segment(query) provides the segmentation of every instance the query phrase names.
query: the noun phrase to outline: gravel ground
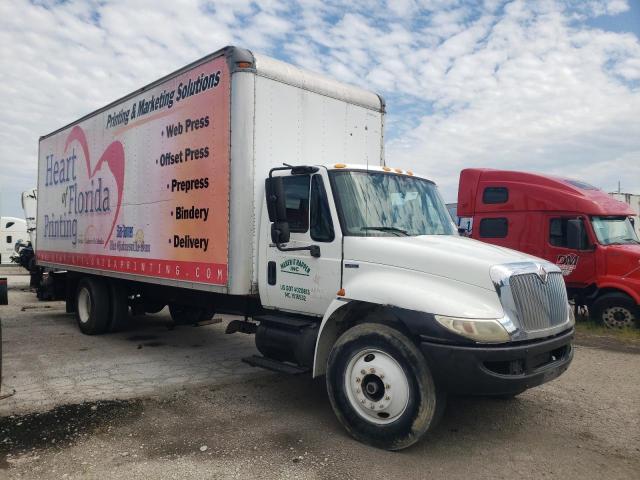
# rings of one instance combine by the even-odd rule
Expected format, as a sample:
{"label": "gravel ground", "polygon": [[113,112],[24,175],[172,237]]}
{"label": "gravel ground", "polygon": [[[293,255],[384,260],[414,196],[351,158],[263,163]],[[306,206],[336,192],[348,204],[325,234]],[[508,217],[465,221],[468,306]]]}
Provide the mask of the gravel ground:
{"label": "gravel ground", "polygon": [[[171,332],[181,338],[166,342],[156,323],[143,323],[121,337],[106,336],[99,339],[76,335],[72,322],[64,315],[20,311],[19,304],[34,301],[16,286],[10,292],[13,308],[2,307],[6,375],[13,384],[20,385],[19,378],[12,379],[11,369],[19,367],[22,375],[30,374],[25,365],[38,357],[63,363],[51,371],[44,361],[37,364],[38,376],[23,384],[33,385],[29,395],[16,394],[0,404],[0,478],[301,478],[305,479],[384,478],[404,479],[421,478],[638,478],[640,467],[640,355],[631,349],[612,350],[610,345],[576,346],[575,360],[567,373],[557,380],[507,401],[483,398],[451,398],[441,424],[423,441],[405,451],[392,453],[369,448],[349,438],[331,412],[323,380],[286,376],[258,370],[227,366],[228,373],[208,380],[192,374],[167,386],[153,382],[153,376],[177,361],[185,352],[207,348],[189,348],[190,334],[209,335],[213,352],[196,359],[193,369],[202,361],[236,363],[249,349],[249,337],[238,335],[223,337],[221,325]],[[126,375],[119,379],[119,387],[102,384],[98,401],[91,382],[77,384],[70,403],[55,393],[60,367],[64,372],[67,356],[51,357],[59,342],[85,349],[84,366],[79,375],[87,369],[118,369]],[[139,372],[127,379],[126,359],[133,355],[131,349],[154,358],[140,361],[136,371],[148,372],[150,378]],[[126,339],[134,335],[161,335],[163,345],[139,348]],[[104,363],[105,348],[95,347],[95,340],[104,340],[110,348],[120,348],[110,367]],[[231,349],[224,349],[222,339],[233,339],[242,338]],[[39,344],[39,354],[18,340]],[[40,391],[48,401],[33,401]],[[25,330],[33,321],[40,327]],[[50,335],[58,331],[68,335]],[[14,402],[9,410],[7,400]]]}

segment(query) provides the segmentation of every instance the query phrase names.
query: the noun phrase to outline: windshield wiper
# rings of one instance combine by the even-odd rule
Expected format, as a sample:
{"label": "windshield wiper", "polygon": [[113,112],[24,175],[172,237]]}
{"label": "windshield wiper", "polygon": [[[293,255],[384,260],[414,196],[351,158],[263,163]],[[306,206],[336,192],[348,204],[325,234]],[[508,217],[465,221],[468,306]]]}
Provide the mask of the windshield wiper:
{"label": "windshield wiper", "polygon": [[371,230],[387,232],[397,233],[403,236],[409,236],[408,232],[405,230],[394,227],[388,226],[365,226],[360,228],[362,229],[360,230]]}
{"label": "windshield wiper", "polygon": [[622,245],[629,244],[626,242],[632,242],[636,244],[640,244],[640,241],[637,240],[632,238],[623,238],[618,241],[609,243],[609,245]]}

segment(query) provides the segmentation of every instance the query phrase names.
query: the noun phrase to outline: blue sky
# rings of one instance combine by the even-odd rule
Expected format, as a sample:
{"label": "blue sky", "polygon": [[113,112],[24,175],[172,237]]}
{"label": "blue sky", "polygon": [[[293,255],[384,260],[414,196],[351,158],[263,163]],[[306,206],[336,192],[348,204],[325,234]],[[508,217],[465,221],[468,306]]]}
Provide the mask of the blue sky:
{"label": "blue sky", "polygon": [[269,0],[262,2],[239,0],[157,2],[149,0],[26,1],[6,0],[0,3],[0,82],[4,108],[0,109],[0,214],[20,215],[19,192],[36,185],[37,138],[206,54],[233,43],[381,93],[387,99],[386,163],[419,171],[439,183],[446,201],[455,201],[460,169],[475,166],[544,172],[581,179],[611,192],[620,180],[623,190],[640,194],[640,0],[488,0],[473,2],[450,0],[355,0],[344,3],[327,0]]}

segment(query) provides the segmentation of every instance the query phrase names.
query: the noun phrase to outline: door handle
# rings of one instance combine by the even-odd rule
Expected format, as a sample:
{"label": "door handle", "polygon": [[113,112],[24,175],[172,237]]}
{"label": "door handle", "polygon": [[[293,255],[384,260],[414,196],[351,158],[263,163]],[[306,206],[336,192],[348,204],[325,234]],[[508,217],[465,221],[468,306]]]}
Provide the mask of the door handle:
{"label": "door handle", "polygon": [[274,261],[269,261],[268,264],[267,277],[268,275],[268,284],[271,285],[275,285],[276,283],[276,262]]}

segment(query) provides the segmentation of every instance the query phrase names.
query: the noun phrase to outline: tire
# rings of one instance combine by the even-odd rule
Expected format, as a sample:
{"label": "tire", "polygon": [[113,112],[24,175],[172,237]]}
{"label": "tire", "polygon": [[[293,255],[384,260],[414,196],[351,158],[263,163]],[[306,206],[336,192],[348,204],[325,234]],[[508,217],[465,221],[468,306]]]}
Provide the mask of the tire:
{"label": "tire", "polygon": [[371,323],[358,325],[345,332],[335,343],[328,359],[326,383],[330,400],[336,416],[350,434],[359,441],[385,450],[401,450],[415,443],[436,424],[444,409],[445,396],[437,391],[432,375],[424,357],[413,343],[399,331],[385,325]]}
{"label": "tire", "polygon": [[110,314],[108,332],[116,332],[122,330],[127,325],[129,317],[128,298],[127,296],[128,292],[126,286],[121,283],[114,281],[109,281],[110,306],[109,313]]}
{"label": "tire", "polygon": [[91,335],[101,334],[107,331],[109,326],[110,308],[109,292],[107,284],[103,280],[95,278],[84,278],[79,281],[76,293],[76,318],[79,328],[84,334]]}
{"label": "tire", "polygon": [[195,324],[212,318],[215,312],[209,308],[189,306],[187,305],[171,303],[169,305],[170,315],[175,325],[184,325]]}
{"label": "tire", "polygon": [[144,305],[144,309],[145,313],[156,314],[160,312],[164,309],[166,305],[165,303],[155,302],[145,302]]}
{"label": "tire", "polygon": [[633,299],[625,294],[621,293],[608,293],[597,299],[594,303],[592,309],[595,321],[609,328],[640,327],[640,309]]}

